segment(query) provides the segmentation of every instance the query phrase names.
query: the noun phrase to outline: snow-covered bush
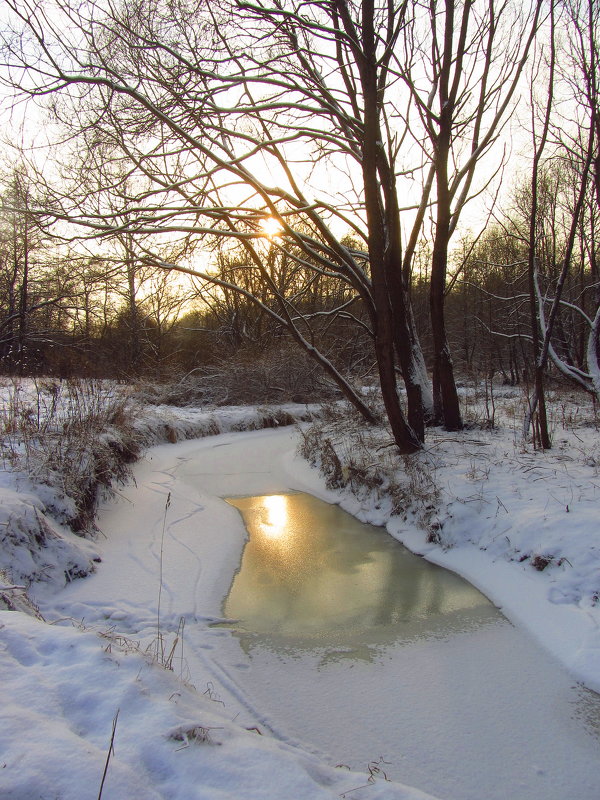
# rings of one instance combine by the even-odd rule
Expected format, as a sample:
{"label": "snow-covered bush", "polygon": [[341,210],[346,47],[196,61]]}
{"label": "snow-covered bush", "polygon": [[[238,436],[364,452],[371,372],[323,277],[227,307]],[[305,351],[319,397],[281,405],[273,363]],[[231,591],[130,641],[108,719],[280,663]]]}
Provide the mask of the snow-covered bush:
{"label": "snow-covered bush", "polygon": [[94,519],[99,499],[112,493],[114,484],[125,482],[129,476],[130,465],[146,446],[208,436],[228,431],[252,430],[287,425],[311,418],[312,412],[307,406],[293,405],[247,409],[228,407],[205,411],[201,408],[177,409],[165,406],[144,407],[131,399],[127,387],[99,381],[59,381],[47,380],[6,380],[0,386],[0,456],[4,469],[0,471],[0,570],[5,569],[9,581],[26,584],[41,581],[62,584],[93,571],[98,556],[92,543],[83,538],[95,532]]}
{"label": "snow-covered bush", "polygon": [[112,483],[124,480],[128,474],[128,465],[137,458],[140,450],[139,436],[134,429],[132,402],[118,391],[116,386],[95,381],[67,381],[46,380],[33,382],[12,381],[5,386],[3,392],[5,401],[0,414],[0,453],[5,467],[26,477],[56,519],[67,524],[75,531],[84,532],[92,525],[97,502],[103,491],[109,491]]}
{"label": "snow-covered bush", "polygon": [[[13,491],[5,488],[0,493],[0,572],[4,572],[5,578],[0,575],[0,607],[19,607],[15,602],[29,602],[24,590],[33,582],[42,582],[61,586],[77,578],[84,577],[94,571],[96,561],[100,560],[93,543],[76,536],[67,528],[59,524],[45,512],[43,503],[33,494]],[[3,591],[3,587],[10,583],[20,585],[15,589]]]}
{"label": "snow-covered bush", "polygon": [[139,384],[135,396],[145,403],[180,406],[237,405],[293,402],[298,403],[311,403],[337,396],[337,389],[327,380],[322,371],[308,355],[289,345],[282,344],[276,348],[259,352],[242,350],[216,364],[205,365],[194,370],[175,382],[163,384]]}
{"label": "snow-covered bush", "polygon": [[321,471],[329,489],[346,489],[356,497],[369,500],[378,508],[392,516],[413,517],[435,537],[437,529],[437,505],[439,497],[433,465],[427,453],[421,452],[411,456],[400,456],[389,431],[385,426],[369,427],[349,408],[343,404],[327,407],[320,418],[302,431],[300,454]]}

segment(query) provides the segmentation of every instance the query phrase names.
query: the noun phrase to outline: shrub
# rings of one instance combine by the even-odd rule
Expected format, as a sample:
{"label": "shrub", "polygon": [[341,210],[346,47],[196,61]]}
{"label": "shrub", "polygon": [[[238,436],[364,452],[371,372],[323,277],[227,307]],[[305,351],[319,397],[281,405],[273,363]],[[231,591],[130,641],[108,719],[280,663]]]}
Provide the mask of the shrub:
{"label": "shrub", "polygon": [[329,404],[318,420],[303,430],[299,450],[301,455],[321,471],[329,489],[345,489],[360,499],[374,501],[376,506],[386,504],[391,515],[402,516],[414,515],[417,522],[433,534],[438,524],[436,519],[439,493],[435,480],[435,471],[426,453],[422,452],[409,456],[400,456],[389,432],[384,426],[368,427],[354,411],[343,404]]}
{"label": "shrub", "polygon": [[131,422],[133,417],[130,402],[119,392],[114,384],[105,384],[98,381],[63,381],[48,380],[29,382],[14,382],[7,389],[7,401],[0,413],[0,450],[5,466],[26,474],[36,487],[46,506],[59,521],[68,523],[73,530],[83,533],[92,526],[98,500],[102,493],[109,491],[113,481],[123,481],[129,474],[128,466],[139,456],[140,444]]}
{"label": "shrub", "polygon": [[337,389],[326,379],[321,370],[307,354],[284,341],[276,348],[258,352],[254,349],[239,350],[234,356],[223,359],[219,363],[199,367],[184,376],[178,381],[162,385],[138,384],[137,395],[143,402],[158,405],[162,404],[180,406],[235,405],[281,403],[287,402],[311,403],[337,396]]}

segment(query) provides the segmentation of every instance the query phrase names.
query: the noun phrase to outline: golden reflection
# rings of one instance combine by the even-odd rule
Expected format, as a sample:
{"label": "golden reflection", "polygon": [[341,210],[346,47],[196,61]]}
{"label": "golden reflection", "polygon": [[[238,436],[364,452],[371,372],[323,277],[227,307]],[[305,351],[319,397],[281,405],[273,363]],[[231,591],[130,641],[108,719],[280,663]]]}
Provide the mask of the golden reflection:
{"label": "golden reflection", "polygon": [[421,636],[430,629],[436,634],[441,625],[440,618],[446,616],[445,626],[457,615],[459,628],[465,623],[459,612],[491,605],[480,593],[457,576],[432,565],[405,550],[388,535],[363,524],[337,507],[300,493],[228,499],[241,512],[249,533],[240,568],[236,574],[224,606],[224,616],[242,621],[241,625],[249,630],[274,634],[319,636],[345,630],[344,636],[363,634],[377,638],[375,630],[394,625],[393,638]]}
{"label": "golden reflection", "polygon": [[287,498],[281,495],[263,497],[263,505],[266,515],[266,520],[260,524],[261,531],[268,539],[279,539],[285,537],[287,533],[288,521]]}

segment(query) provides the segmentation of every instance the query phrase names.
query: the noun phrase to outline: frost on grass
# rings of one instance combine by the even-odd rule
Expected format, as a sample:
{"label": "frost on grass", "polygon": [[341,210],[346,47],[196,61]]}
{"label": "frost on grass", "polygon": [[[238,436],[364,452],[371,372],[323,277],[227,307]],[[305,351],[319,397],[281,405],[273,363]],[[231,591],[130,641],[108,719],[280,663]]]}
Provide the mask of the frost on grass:
{"label": "frost on grass", "polygon": [[[65,624],[43,625],[20,614],[3,612],[0,657],[9,704],[5,705],[1,738],[0,791],[23,797],[42,796],[50,787],[65,800],[81,800],[83,787],[96,797],[116,709],[120,709],[114,756],[107,775],[105,797],[186,798],[201,790],[206,797],[312,800],[332,800],[341,796],[390,799],[423,797],[418,791],[390,784],[378,773],[376,781],[328,767],[270,738],[232,725],[233,711],[209,703],[176,680],[177,674],[148,664],[148,653],[126,637],[133,634],[148,639],[156,630],[155,585],[136,607],[131,604],[129,572],[115,593],[109,592],[103,606],[89,602],[87,582],[80,582],[80,602],[58,599],[55,609],[59,617],[91,615],[96,621],[122,620],[122,628],[100,637]],[[308,454],[320,459],[318,442],[327,440],[328,479],[345,508],[382,525],[429,556],[455,559],[448,566],[481,577],[480,584],[496,589],[502,605],[521,604],[520,612],[550,640],[560,640],[560,654],[578,680],[597,686],[598,612],[592,589],[600,573],[597,555],[598,435],[590,421],[555,419],[555,451],[543,454],[521,439],[517,399],[505,398],[515,405],[514,417],[497,407],[493,429],[477,425],[458,435],[430,430],[425,451],[416,458],[402,459],[394,452],[388,432],[359,426],[358,435],[326,422],[315,436],[307,432]],[[213,415],[198,409],[185,409],[180,422],[175,411],[157,407],[179,439]],[[214,564],[216,550],[228,542],[221,512],[208,505],[206,531],[215,531],[206,563]],[[214,419],[220,430],[232,430],[259,418],[254,409],[222,409]],[[184,575],[192,575],[188,548],[183,548],[182,570],[174,563],[177,603],[184,614],[192,614]],[[106,576],[110,587],[119,575],[119,562],[107,558],[90,586]],[[572,607],[588,625],[583,636],[573,636]],[[149,535],[141,547],[143,572],[153,559]],[[304,479],[323,489],[320,478],[294,460]],[[122,527],[125,538],[137,530],[134,522]],[[420,502],[425,530],[416,530]],[[432,529],[440,541],[426,541]],[[151,524],[138,529],[147,537]],[[171,663],[171,645],[163,649]],[[199,585],[204,592],[208,569]],[[155,513],[160,527],[161,505]]]}
{"label": "frost on grass", "polygon": [[311,420],[320,412],[316,406],[291,403],[274,406],[230,406],[201,408],[179,408],[168,405],[154,405],[145,407],[135,423],[135,428],[145,447],[165,442],[176,443],[187,439],[208,437],[226,433],[277,428]]}
{"label": "frost on grass", "polygon": [[477,388],[462,392],[467,424],[464,431],[450,434],[437,428],[429,429],[424,451],[408,457],[399,456],[386,428],[368,428],[348,410],[328,411],[315,424],[304,430],[300,451],[323,474],[329,488],[341,492],[348,510],[376,524],[385,524],[400,540],[413,522],[423,531],[419,551],[432,544],[447,550],[472,546],[492,558],[514,563],[531,575],[542,575],[551,583],[547,592],[551,603],[597,606],[600,601],[600,547],[596,546],[597,504],[600,493],[600,438],[595,406],[582,395],[554,394],[548,403],[554,446],[548,452],[537,449],[534,441],[521,437],[526,398],[515,389],[494,395],[493,424],[489,412],[490,396]]}
{"label": "frost on grass", "polygon": [[440,495],[436,482],[434,463],[426,451],[410,456],[399,456],[389,431],[385,428],[369,428],[348,409],[339,407],[323,413],[322,417],[302,432],[299,453],[322,472],[328,489],[341,490],[357,499],[365,512],[369,508],[368,519],[375,524],[382,524],[390,517],[401,517],[404,521],[413,520],[435,537],[438,526],[438,507]]}
{"label": "frost on grass", "polygon": [[148,445],[235,431],[288,425],[311,416],[310,410],[304,405],[269,407],[176,410],[165,406],[143,409],[132,400],[127,389],[112,382],[13,379],[0,384],[0,458],[4,470],[0,470],[0,567],[16,582],[48,582],[60,585],[93,572],[97,551],[84,537],[93,539],[96,533],[95,518],[98,502],[113,495],[115,486],[130,479],[130,466]]}
{"label": "frost on grass", "polygon": [[140,448],[133,426],[134,410],[115,384],[96,381],[15,381],[5,385],[2,390],[4,403],[0,418],[0,452],[5,469],[24,475],[47,509],[58,521],[68,524],[72,530],[85,533],[92,528],[97,502],[103,493],[109,492],[113,482],[124,481],[128,476],[128,465],[137,458]]}
{"label": "frost on grass", "polygon": [[218,746],[222,743],[216,739],[213,732],[216,730],[222,730],[222,728],[207,727],[200,724],[192,724],[188,725],[182,725],[178,726],[167,734],[167,738],[176,742],[180,742],[182,747],[188,747],[195,744],[205,744]]}
{"label": "frost on grass", "polygon": [[5,382],[1,389],[3,403],[0,415],[0,455],[4,468],[0,475],[0,566],[15,582],[45,582],[61,585],[92,573],[97,556],[93,545],[72,533],[89,534],[94,530],[93,522],[98,499],[111,489],[113,482],[126,479],[129,465],[139,450],[131,433],[130,413],[113,385],[92,381],[13,381]]}

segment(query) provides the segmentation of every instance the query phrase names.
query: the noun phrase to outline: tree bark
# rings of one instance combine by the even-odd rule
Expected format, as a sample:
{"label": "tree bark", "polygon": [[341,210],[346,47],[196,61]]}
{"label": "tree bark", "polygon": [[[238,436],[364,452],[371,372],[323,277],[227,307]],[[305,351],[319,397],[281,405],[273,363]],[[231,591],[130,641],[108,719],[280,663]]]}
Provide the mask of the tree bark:
{"label": "tree bark", "polygon": [[[375,349],[382,396],[386,412],[395,441],[402,454],[414,453],[422,447],[420,438],[407,421],[401,407],[397,389],[394,328],[407,329],[405,305],[402,296],[402,259],[393,259],[397,254],[389,244],[390,231],[385,218],[384,199],[381,195],[378,177],[378,150],[382,147],[379,120],[381,110],[379,102],[377,61],[374,25],[374,6],[372,0],[364,0],[362,10],[362,38],[364,59],[361,65],[361,77],[364,101],[364,116],[362,150],[362,164],[368,232],[368,243],[374,303],[376,311]],[[401,353],[407,347],[408,341],[399,342]]]}
{"label": "tree bark", "polygon": [[438,424],[442,424],[446,430],[453,431],[462,429],[463,425],[446,330],[444,309],[445,301],[448,249],[450,237],[451,201],[448,185],[448,162],[452,122],[450,105],[446,104],[440,116],[440,128],[436,143],[435,155],[437,198],[435,232],[431,268],[430,291],[430,315],[434,349],[433,373],[434,419]]}

